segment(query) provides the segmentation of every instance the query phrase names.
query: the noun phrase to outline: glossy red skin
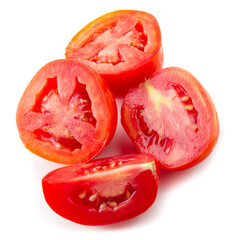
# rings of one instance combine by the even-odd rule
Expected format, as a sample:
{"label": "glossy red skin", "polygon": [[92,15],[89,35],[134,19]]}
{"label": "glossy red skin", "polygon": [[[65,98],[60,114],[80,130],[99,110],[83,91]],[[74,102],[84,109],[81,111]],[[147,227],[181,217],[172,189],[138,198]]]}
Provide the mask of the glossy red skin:
{"label": "glossy red skin", "polygon": [[[170,84],[180,84],[186,91],[192,100],[192,104],[198,113],[198,119],[196,123],[199,129],[194,140],[184,138],[183,143],[179,133],[176,136],[172,141],[176,142],[180,141],[187,150],[183,152],[184,158],[181,154],[180,158],[176,162],[167,155],[163,158],[160,150],[156,150],[148,147],[149,140],[145,140],[145,135],[140,127],[139,121],[135,113],[135,107],[139,105],[148,106],[148,93],[145,89],[145,85],[142,84],[130,91],[126,96],[123,102],[121,112],[121,123],[125,130],[139,151],[147,153],[154,154],[158,161],[158,167],[168,170],[183,170],[194,166],[208,157],[216,144],[219,134],[219,123],[217,113],[211,98],[207,92],[194,76],[185,70],[177,67],[170,67],[156,72],[147,82],[156,89],[163,90]],[[155,104],[150,110],[150,114],[147,113],[147,117],[153,114]],[[176,121],[182,123],[185,116],[181,117]],[[164,121],[163,126],[168,129],[173,127],[172,126],[166,125]],[[171,115],[166,115],[165,121],[171,118]],[[163,110],[162,103],[160,105]]]}
{"label": "glossy red skin", "polygon": [[[85,162],[92,159],[100,153],[104,147],[112,138],[115,132],[117,120],[117,112],[115,99],[107,85],[99,75],[93,70],[79,61],[62,59],[50,62],[40,69],[28,85],[18,105],[16,117],[17,125],[20,137],[26,148],[35,154],[51,161],[64,164],[72,164],[81,162]],[[62,129],[62,124],[67,126],[72,137],[82,144],[82,148],[72,151],[66,148],[58,148],[50,142],[38,137],[35,133],[36,128],[40,130],[45,126],[53,124],[58,130]],[[95,127],[90,124],[79,119],[77,120],[69,116],[69,109],[72,107],[70,101],[75,94],[80,92],[75,89],[80,84],[85,87],[91,102],[91,110],[96,122]],[[33,109],[36,107],[40,98],[40,93],[43,93],[45,87],[50,83],[54,77],[57,77],[56,81],[60,100],[53,104],[53,115],[39,112],[35,113]],[[76,110],[72,110],[74,115]],[[49,115],[52,115],[51,120]]]}
{"label": "glossy red skin", "polygon": [[[85,164],[79,165],[74,165],[57,169],[47,174],[42,181],[43,190],[45,198],[49,206],[59,215],[67,219],[83,225],[103,225],[117,222],[132,218],[146,211],[152,205],[156,198],[159,181],[155,158],[151,155],[143,154],[133,154],[101,159],[97,160],[93,160]],[[127,198],[124,191],[130,185],[131,189],[131,193]],[[88,200],[93,193],[97,193],[97,198],[92,201]],[[94,169],[99,166],[107,166],[107,170],[99,169]],[[117,203],[115,207],[110,206],[108,200]],[[107,204],[104,208],[100,208],[103,200]],[[115,163],[117,167],[110,167]],[[83,193],[84,191],[86,195],[79,195]],[[153,167],[153,173],[150,168]],[[83,173],[87,171],[90,173]],[[117,165],[121,162],[120,166]],[[117,198],[122,200],[116,200]]]}
{"label": "glossy red skin", "polygon": [[[161,40],[161,32],[157,21],[153,15],[145,12],[133,10],[119,10],[104,15],[94,20],[87,25],[74,36],[66,48],[66,52],[65,55],[67,59],[77,59],[81,60],[97,71],[106,81],[115,95],[121,96],[126,94],[130,88],[131,88],[142,82],[156,71],[161,69],[163,64],[163,50]],[[120,19],[116,26],[117,30],[117,34],[114,35],[113,39],[119,39],[129,31],[138,21],[143,27],[143,32],[147,38],[147,42],[144,51],[142,51],[130,46],[130,42],[122,43],[117,44],[117,50],[118,48],[124,60],[125,61],[115,65],[107,63],[97,63],[91,60],[90,59],[98,47],[90,51],[79,52],[81,48],[94,39],[94,34],[102,31],[113,25],[117,19]],[[107,46],[114,44],[110,42]]]}

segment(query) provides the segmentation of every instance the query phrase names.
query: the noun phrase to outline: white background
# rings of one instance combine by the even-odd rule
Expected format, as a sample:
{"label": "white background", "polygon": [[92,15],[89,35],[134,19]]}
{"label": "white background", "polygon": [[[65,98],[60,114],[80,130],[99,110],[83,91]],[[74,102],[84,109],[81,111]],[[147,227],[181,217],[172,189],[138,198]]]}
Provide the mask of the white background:
{"label": "white background", "polygon": [[[136,1],[125,0],[109,1],[100,0],[92,1],[58,1],[43,1],[10,0],[0,2],[0,62],[0,100],[1,108],[0,127],[1,131],[0,210],[1,226],[0,239],[135,239],[194,239],[233,239],[232,227],[233,223],[233,158],[232,154],[233,148],[233,83],[233,18],[231,1],[199,0],[192,1],[180,0],[170,1],[166,0]],[[15,120],[16,108],[22,94],[27,85],[37,71],[47,62],[64,57],[65,47],[73,36],[90,21],[103,14],[120,9],[134,9],[146,11],[154,15],[160,24],[164,49],[164,67],[173,66],[183,67],[195,75],[211,95],[217,110],[220,122],[220,136],[216,147],[210,156],[203,162],[197,166],[182,172],[161,172],[159,192],[157,198],[153,206],[145,213],[131,220],[103,227],[92,227],[79,225],[62,218],[53,212],[48,206],[44,200],[41,187],[41,180],[46,173],[62,165],[52,163],[36,156],[25,149],[18,136]],[[134,148],[122,129],[119,122],[118,131],[110,145],[103,152],[99,157],[115,155],[134,151]],[[127,151],[123,150],[128,145]]]}

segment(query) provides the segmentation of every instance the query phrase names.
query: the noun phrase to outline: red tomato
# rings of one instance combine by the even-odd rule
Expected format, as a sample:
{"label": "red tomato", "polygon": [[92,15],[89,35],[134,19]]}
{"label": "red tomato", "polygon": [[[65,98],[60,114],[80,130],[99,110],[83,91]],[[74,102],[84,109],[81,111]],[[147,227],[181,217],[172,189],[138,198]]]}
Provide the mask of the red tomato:
{"label": "red tomato", "polygon": [[146,81],[130,91],[124,99],[121,112],[122,114],[122,125],[140,152],[153,154],[158,159],[159,167],[172,170],[180,170],[188,168],[195,165],[206,158],[210,153],[214,147],[217,141],[219,132],[219,124],[217,114],[213,103],[209,95],[195,77],[185,70],[178,68],[172,67],[159,71]]}
{"label": "red tomato", "polygon": [[77,164],[70,166],[57,169],[47,174],[42,181],[43,190],[45,198],[49,206],[58,214],[65,218],[78,223],[86,225],[100,225],[113,223],[132,218],[146,211],[153,203],[156,197],[159,180],[154,156],[145,154],[135,154],[131,155],[127,155],[90,161],[90,162],[80,165]]}
{"label": "red tomato", "polygon": [[154,16],[145,12],[133,10],[119,10],[104,15],[96,19],[87,25],[75,35],[66,48],[66,58],[71,59],[79,59],[93,68],[105,79],[114,93],[118,95],[121,95],[125,93],[132,87],[142,82],[154,72],[162,68],[163,60],[163,53],[161,41],[161,32],[157,21]]}
{"label": "red tomato", "polygon": [[17,124],[21,140],[30,151],[42,157],[55,162],[69,164],[86,161],[95,157],[111,139],[115,131],[117,119],[117,112],[115,100],[112,94],[106,84],[98,74],[82,63],[72,60],[57,60],[49,63],[39,70],[26,89],[19,103],[17,111]]}

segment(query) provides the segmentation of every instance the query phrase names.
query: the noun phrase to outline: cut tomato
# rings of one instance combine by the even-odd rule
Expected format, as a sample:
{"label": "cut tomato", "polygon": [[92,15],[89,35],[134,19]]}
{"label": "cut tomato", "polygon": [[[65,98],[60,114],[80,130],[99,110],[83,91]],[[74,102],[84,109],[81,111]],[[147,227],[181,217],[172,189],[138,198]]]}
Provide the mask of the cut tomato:
{"label": "cut tomato", "polygon": [[95,157],[112,138],[116,128],[117,116],[117,112],[115,100],[107,85],[100,76],[87,66],[77,61],[71,60],[57,60],[47,64],[41,69],[38,72],[29,84],[22,97],[19,103],[17,111],[17,124],[21,140],[30,151],[42,157],[52,161],[65,164],[69,164],[87,161]]}
{"label": "cut tomato", "polygon": [[212,151],[217,141],[219,132],[219,124],[217,114],[213,103],[209,95],[195,77],[185,70],[180,68],[172,67],[159,71],[146,81],[130,91],[124,99],[121,111],[121,120],[124,128],[140,152],[153,154],[157,159],[161,168],[173,170],[180,170],[188,168],[195,165],[206,158]]}
{"label": "cut tomato", "polygon": [[133,10],[121,10],[109,13],[98,18],[91,22],[75,35],[66,48],[66,58],[71,59],[79,59],[93,68],[105,79],[112,90],[115,94],[120,95],[124,94],[132,87],[142,82],[154,72],[162,68],[163,62],[163,53],[161,41],[161,32],[157,21],[153,15],[145,12]]}
{"label": "cut tomato", "polygon": [[65,218],[78,223],[86,225],[100,225],[113,223],[132,218],[146,211],[154,202],[157,194],[158,184],[158,174],[156,166],[156,160],[153,155],[141,154],[135,154],[131,155],[127,155],[90,161],[90,162],[80,165],[74,165],[57,169],[47,174],[42,181],[43,190],[45,198],[49,206],[58,214]]}

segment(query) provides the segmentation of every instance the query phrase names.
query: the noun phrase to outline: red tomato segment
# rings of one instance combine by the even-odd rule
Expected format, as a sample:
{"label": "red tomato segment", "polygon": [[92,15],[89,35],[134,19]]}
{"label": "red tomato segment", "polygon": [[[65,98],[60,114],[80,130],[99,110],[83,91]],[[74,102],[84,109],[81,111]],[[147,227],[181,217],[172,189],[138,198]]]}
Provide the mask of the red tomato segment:
{"label": "red tomato segment", "polygon": [[211,98],[195,77],[183,69],[173,67],[161,70],[156,73],[148,80],[130,91],[125,98],[122,107],[122,124],[128,134],[140,152],[153,154],[157,159],[161,168],[173,170],[179,170],[188,168],[195,165],[206,158],[213,149],[217,141],[219,132],[219,126],[217,114]]}
{"label": "red tomato segment", "polygon": [[75,35],[66,48],[66,58],[71,59],[77,59],[81,60],[96,70],[107,82],[115,94],[121,95],[127,92],[132,87],[142,82],[154,72],[162,68],[163,60],[163,54],[160,29],[157,21],[154,16],[145,12],[133,10],[120,10],[103,15],[90,23]]}
{"label": "red tomato segment", "polygon": [[42,181],[43,190],[45,198],[48,204],[56,213],[69,220],[86,225],[100,225],[114,223],[134,217],[146,211],[152,205],[156,198],[159,180],[156,164],[156,160],[153,155],[141,154],[127,155],[109,158],[94,160],[82,165],[74,165],[57,169],[47,174]]}
{"label": "red tomato segment", "polygon": [[112,94],[107,86],[100,76],[82,63],[72,60],[56,60],[45,65],[35,76],[29,84],[22,97],[19,103],[17,111],[17,125],[21,139],[27,148],[34,153],[51,161],[68,164],[87,161],[95,157],[111,139],[115,131],[117,119],[117,112],[115,100]]}

